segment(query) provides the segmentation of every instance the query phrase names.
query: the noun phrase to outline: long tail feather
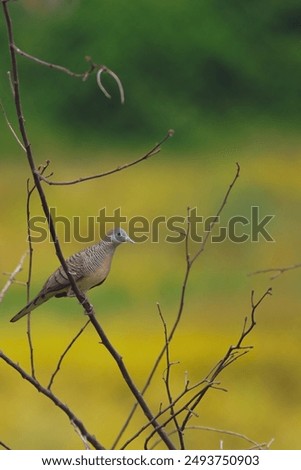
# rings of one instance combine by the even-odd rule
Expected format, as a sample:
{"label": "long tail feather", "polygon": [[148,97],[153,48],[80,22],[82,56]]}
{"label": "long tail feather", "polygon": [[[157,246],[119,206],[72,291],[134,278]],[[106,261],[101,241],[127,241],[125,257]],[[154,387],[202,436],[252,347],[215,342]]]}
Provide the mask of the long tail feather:
{"label": "long tail feather", "polygon": [[39,294],[30,302],[19,312],[9,321],[14,322],[15,322],[35,309],[40,305],[45,302],[51,297],[53,296],[53,293],[44,295]]}

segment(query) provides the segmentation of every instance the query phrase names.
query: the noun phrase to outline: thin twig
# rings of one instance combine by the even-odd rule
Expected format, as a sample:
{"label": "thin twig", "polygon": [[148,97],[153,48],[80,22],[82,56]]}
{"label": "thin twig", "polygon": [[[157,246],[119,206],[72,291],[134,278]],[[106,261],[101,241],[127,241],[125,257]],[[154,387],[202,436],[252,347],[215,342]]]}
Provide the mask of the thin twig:
{"label": "thin twig", "polygon": [[[172,403],[168,403],[165,407],[161,406],[158,412],[155,416],[156,419],[163,416],[166,413],[170,411],[171,406],[175,407],[184,396],[190,392],[196,389],[205,383],[209,383],[206,379],[200,381],[193,385],[189,387],[189,382],[185,380],[185,386],[183,390],[179,393],[177,397],[173,399]],[[144,431],[149,427],[151,426],[151,425],[150,421],[144,425],[132,436],[122,445],[121,450],[123,450],[127,448],[129,444],[135,440]],[[197,395],[197,393],[194,397],[194,399]]]}
{"label": "thin twig", "polygon": [[258,270],[249,274],[249,276],[258,275],[258,274],[275,273],[275,274],[270,277],[270,280],[274,280],[275,279],[281,275],[289,271],[301,268],[301,263],[299,263],[285,267],[271,268],[259,270]]}
{"label": "thin twig", "polygon": [[[161,425],[165,427],[178,416],[184,412],[186,413],[185,417],[182,422],[180,429],[181,429],[183,433],[187,426],[189,420],[195,413],[195,409],[208,390],[212,388],[223,391],[228,391],[218,386],[218,384],[215,379],[233,360],[233,357],[236,351],[243,350],[250,347],[242,346],[242,342],[250,333],[256,325],[255,316],[255,311],[267,296],[271,294],[271,290],[269,287],[264,293],[257,302],[254,302],[254,292],[251,293],[251,301],[250,324],[247,328],[246,326],[247,322],[245,318],[242,331],[235,345],[229,347],[225,355],[210,371],[204,379],[193,386],[185,385],[185,389],[174,399],[172,403],[161,409],[156,418],[162,417],[173,405],[173,415],[167,418]],[[194,395],[179,408],[175,411],[175,405],[188,393],[194,390],[204,384],[204,386],[201,390],[197,391]],[[122,449],[126,448],[129,444],[141,434],[150,425],[148,424],[143,427],[122,446]],[[148,443],[155,433],[151,432],[145,442],[145,448],[147,448]],[[237,359],[246,353],[246,351],[244,351],[236,357]]]}
{"label": "thin twig", "polygon": [[133,381],[126,368],[122,358],[113,346],[99,323],[97,320],[93,310],[88,313],[88,314],[93,325],[98,334],[99,338],[101,339],[102,343],[109,352],[114,359],[125,381],[138,403],[148,420],[152,425],[155,432],[158,428],[158,432],[162,440],[166,445],[168,449],[175,449],[174,445],[167,435],[162,426],[157,422],[145,401],[142,395],[138,390]]}
{"label": "thin twig", "polygon": [[51,376],[49,383],[47,387],[50,390],[53,384],[54,380],[60,369],[63,361],[66,355],[70,350],[76,341],[81,335],[84,331],[90,322],[90,318],[79,331],[71,341],[66,348],[60,357],[57,365],[55,370]]}
{"label": "thin twig", "polygon": [[[258,443],[244,434],[228,430],[220,429],[212,427],[204,426],[188,426],[187,425],[186,430],[197,430],[224,434],[242,439],[249,443],[250,444],[252,444],[252,449],[268,449],[271,445],[274,439],[267,443]],[[151,447],[151,449],[154,449],[160,442],[158,439]],[[170,432],[170,436],[178,431],[174,430]]]}
{"label": "thin twig", "polygon": [[10,287],[14,282],[17,275],[23,268],[24,262],[28,254],[28,251],[26,251],[22,256],[18,264],[11,274],[10,272],[9,277],[9,278],[4,286],[0,292],[0,303],[1,303],[6,293]]}
{"label": "thin twig", "polygon": [[[250,324],[248,328],[246,328],[246,321],[243,327],[242,332],[237,342],[234,346],[230,346],[224,357],[218,364],[209,377],[207,376],[209,383],[214,382],[216,378],[233,360],[233,352],[240,350],[242,346],[241,346],[244,340],[250,333],[256,325],[255,317],[255,313],[258,307],[263,301],[267,296],[271,295],[273,289],[268,288],[255,304],[254,301],[254,291],[252,291],[251,296],[251,305]],[[186,425],[190,418],[193,411],[197,406],[203,397],[210,387],[210,384],[201,391],[199,395],[190,408],[187,414],[182,423],[182,429],[185,429]],[[237,357],[238,358],[245,354],[245,351]]]}
{"label": "thin twig", "polygon": [[111,95],[108,93],[101,80],[101,76],[104,72],[111,76],[115,81],[118,87],[118,88],[120,95],[121,104],[124,104],[125,100],[125,96],[124,91],[121,80],[119,78],[113,71],[109,69],[105,66],[101,66],[98,71],[96,75],[97,83],[99,87],[106,97],[110,99]]}
{"label": "thin twig", "polygon": [[[26,285],[27,291],[27,305],[30,300],[30,291],[32,275],[33,255],[33,250],[31,234],[30,225],[30,204],[31,196],[35,188],[34,185],[31,189],[29,186],[29,178],[27,181],[27,191],[26,210],[27,232],[28,248],[29,252],[29,256],[28,273]],[[34,379],[35,377],[34,352],[33,343],[31,333],[31,313],[27,317],[27,334],[30,356],[31,374]]]}
{"label": "thin twig", "polygon": [[107,91],[103,85],[101,79],[101,74],[106,73],[112,77],[115,81],[117,85],[119,90],[121,103],[123,104],[125,100],[124,95],[124,90],[120,79],[117,74],[104,65],[94,64],[90,56],[86,56],[86,60],[90,65],[89,69],[82,73],[76,73],[65,67],[45,61],[23,51],[15,45],[12,45],[17,53],[22,56],[39,64],[55,70],[57,70],[75,78],[81,78],[84,82],[97,69],[96,81],[100,89],[107,98],[111,98],[111,95]]}
{"label": "thin twig", "polygon": [[4,108],[2,103],[0,101],[0,106],[6,122],[15,139],[25,153],[25,149],[24,146],[21,141],[9,120],[6,112]]}
{"label": "thin twig", "polygon": [[34,56],[22,50],[14,44],[11,46],[14,48],[15,52],[19,54],[19,55],[46,67],[54,69],[62,72],[70,76],[77,78],[84,78],[93,71],[89,67],[89,70],[82,73],[76,73],[63,66],[58,65],[45,61]]}
{"label": "thin twig", "polygon": [[4,442],[0,441],[0,447],[1,445],[4,449],[8,450],[11,450],[11,448],[7,446]]}
{"label": "thin twig", "polygon": [[[240,167],[238,163],[236,163],[236,173],[227,191],[217,212],[213,222],[212,222],[200,248],[192,258],[189,253],[189,245],[188,240],[190,233],[191,223],[189,215],[190,213],[190,207],[187,208],[187,228],[185,237],[185,255],[186,263],[184,277],[181,289],[178,311],[173,325],[169,333],[168,342],[171,341],[181,320],[184,308],[187,286],[192,265],[204,250],[209,236],[213,229],[214,225],[227,202],[230,194],[240,174]],[[156,371],[166,350],[166,343],[158,355],[146,381],[141,393],[143,395],[149,387]],[[127,418],[114,441],[112,448],[116,448],[117,445],[132,419],[138,406],[135,402]]]}
{"label": "thin twig", "polygon": [[[20,281],[16,279],[14,279],[13,282],[13,284],[18,285],[20,285],[26,287],[26,282]],[[10,277],[11,275],[12,274],[8,272],[4,272],[2,273],[5,277],[6,276]]]}
{"label": "thin twig", "polygon": [[166,323],[159,303],[157,303],[158,312],[161,319],[163,325],[165,345],[166,345],[165,351],[166,355],[166,364],[165,375],[163,378],[165,384],[168,401],[170,405],[170,415],[174,418],[173,420],[175,425],[179,440],[181,450],[185,450],[184,436],[177,419],[174,415],[174,410],[173,399],[170,384],[170,376],[172,363],[170,359],[169,349],[168,332]]}
{"label": "thin twig", "polygon": [[[48,223],[52,241],[54,245],[56,254],[68,278],[72,290],[84,309],[90,320],[102,343],[108,351],[115,361],[129,389],[136,399],[148,420],[152,422],[154,429],[158,429],[159,435],[169,450],[175,448],[162,426],[155,420],[151,411],[143,397],[134,383],[121,357],[113,346],[96,318],[94,309],[85,295],[79,289],[73,277],[69,271],[66,261],[63,255],[59,241],[56,232],[55,227],[41,182],[41,173],[35,164],[31,146],[28,138],[24,120],[21,102],[18,71],[12,22],[10,16],[7,2],[2,3],[7,29],[9,41],[14,91],[14,101],[21,134],[26,152],[28,162],[33,176],[34,182],[40,198],[45,217]],[[46,390],[50,393],[52,391]]]}
{"label": "thin twig", "polygon": [[96,449],[101,450],[105,449],[103,445],[92,435],[88,432],[84,425],[76,416],[67,405],[60,400],[53,392],[48,389],[44,387],[34,378],[30,375],[26,373],[24,369],[18,364],[13,361],[2,351],[0,351],[0,356],[9,366],[15,370],[38,391],[49,399],[68,416],[69,420],[74,423],[81,433],[90,444]]}
{"label": "thin twig", "polygon": [[200,248],[199,248],[191,259],[191,264],[196,260],[205,249],[207,243],[210,236],[215,225],[218,221],[219,217],[225,206],[227,204],[228,198],[232,190],[232,189],[240,175],[240,166],[238,162],[236,162],[236,173],[231,183],[217,212],[210,224],[209,229],[206,233],[203,240],[200,244]]}
{"label": "thin twig", "polygon": [[[27,187],[26,210],[27,236],[28,246],[29,259],[28,270],[28,274],[26,283],[27,291],[27,304],[30,300],[30,292],[32,276],[33,262],[33,247],[31,234],[30,223],[30,209],[31,197],[36,187],[34,184],[30,189],[30,179],[27,179]],[[30,360],[32,377],[36,378],[35,377],[34,352],[34,350],[31,332],[31,316],[30,312],[27,316],[27,335],[30,354]],[[44,164],[39,166],[38,171],[39,169],[40,174],[44,174],[50,163],[48,159]]]}
{"label": "thin twig", "polygon": [[80,177],[72,180],[66,181],[52,181],[40,174],[39,173],[39,178],[45,182],[49,185],[59,185],[63,186],[68,185],[72,185],[92,180],[97,179],[111,175],[120,171],[122,171],[142,162],[159,153],[163,144],[170,138],[174,135],[174,130],[169,130],[162,140],[158,143],[149,151],[147,153],[131,162],[121,165],[120,165],[113,169],[100,173],[84,177]]}
{"label": "thin twig", "polygon": [[90,450],[90,446],[89,446],[87,438],[82,434],[80,430],[77,426],[73,421],[71,421],[71,425],[72,425],[76,433],[79,437],[83,443],[85,448],[85,450]]}

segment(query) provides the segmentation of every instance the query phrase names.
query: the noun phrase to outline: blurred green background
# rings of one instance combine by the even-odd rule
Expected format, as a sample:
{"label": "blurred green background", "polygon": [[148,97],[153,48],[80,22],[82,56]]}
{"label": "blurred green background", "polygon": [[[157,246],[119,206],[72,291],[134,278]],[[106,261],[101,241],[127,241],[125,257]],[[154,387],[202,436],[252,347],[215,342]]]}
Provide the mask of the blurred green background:
{"label": "blurred green background", "polygon": [[[226,370],[220,380],[229,393],[213,390],[207,394],[190,425],[208,426],[242,433],[259,442],[274,440],[273,449],[296,449],[300,447],[301,390],[300,367],[300,273],[294,270],[270,282],[268,275],[251,277],[247,274],[261,268],[290,265],[299,261],[300,207],[300,98],[301,69],[300,36],[301,5],[296,1],[195,1],[150,1],[125,3],[119,0],[59,1],[24,1],[10,3],[17,46],[38,57],[82,73],[86,68],[85,55],[117,72],[127,93],[125,105],[120,105],[116,85],[108,76],[103,79],[113,98],[108,101],[97,88],[94,75],[84,82],[19,58],[22,97],[27,128],[37,165],[50,158],[54,179],[69,179],[103,171],[143,155],[173,127],[177,133],[152,160],[107,178],[68,187],[45,186],[49,204],[66,217],[80,216],[82,233],[87,230],[87,216],[96,216],[103,206],[110,215],[118,206],[127,217],[142,215],[150,220],[157,216],[186,215],[187,206],[196,207],[202,216],[214,215],[234,175],[236,160],[241,164],[241,174],[222,216],[221,225],[237,214],[249,217],[252,206],[259,206],[261,215],[276,215],[267,228],[275,241],[209,244],[192,271],[187,294],[185,313],[171,347],[171,360],[180,362],[171,369],[174,394],[183,388],[186,370],[192,382],[203,378],[239,336],[245,315],[249,313],[251,289],[259,297],[269,285],[274,293],[258,310],[258,323],[247,343],[255,346],[252,352]],[[169,328],[176,316],[185,266],[184,245],[165,243],[163,227],[159,242],[123,246],[118,250],[108,281],[89,295],[103,327],[125,361],[138,387],[142,386],[165,338],[155,303],[159,301]],[[53,389],[105,446],[110,446],[134,402],[112,360],[98,343],[94,331],[87,330],[68,355]],[[1,440],[15,449],[82,449],[82,444],[65,417],[2,362],[0,365]],[[0,121],[1,143],[1,212],[0,271],[12,271],[26,249],[26,180],[30,175],[25,158],[2,117]],[[62,351],[85,321],[76,299],[54,300],[41,307],[31,316],[37,375],[46,385]],[[8,321],[26,302],[25,287],[13,285],[0,306],[1,319],[0,348],[29,371],[29,360],[25,320],[13,325]],[[58,266],[50,241],[35,245],[32,293],[36,293],[50,273]],[[224,448],[246,448],[243,439],[192,429],[186,433],[188,448],[218,449],[222,438]],[[1,54],[0,97],[12,125],[16,123],[7,75],[9,61],[3,17],[0,23]],[[155,411],[166,398],[162,377],[165,366],[163,361],[146,399]],[[62,246],[66,256],[84,247],[74,240]],[[144,417],[138,412],[125,437],[144,423]],[[31,215],[42,215],[39,199],[33,196]],[[143,439],[137,439],[131,448],[143,448]],[[26,281],[27,265],[17,279]],[[63,238],[63,224],[58,224],[58,233]],[[0,287],[7,281],[3,275]]]}

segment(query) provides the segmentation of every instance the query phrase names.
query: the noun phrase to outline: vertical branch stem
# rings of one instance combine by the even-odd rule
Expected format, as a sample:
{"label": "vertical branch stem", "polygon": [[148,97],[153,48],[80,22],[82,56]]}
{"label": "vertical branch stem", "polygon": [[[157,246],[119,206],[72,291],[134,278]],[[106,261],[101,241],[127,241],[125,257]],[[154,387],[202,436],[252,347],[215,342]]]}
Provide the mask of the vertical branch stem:
{"label": "vertical branch stem", "polygon": [[170,414],[173,419],[178,436],[181,450],[185,450],[184,436],[179,424],[177,417],[175,415],[174,401],[172,395],[170,383],[170,377],[172,362],[171,364],[170,356],[167,326],[161,310],[160,304],[158,302],[157,305],[158,311],[163,325],[165,342],[166,348],[165,347],[166,355],[166,367],[164,379],[167,395],[170,406]]}
{"label": "vertical branch stem", "polygon": [[[30,206],[31,196],[36,186],[30,189],[29,184],[29,178],[27,181],[27,190],[26,211],[27,231],[28,247],[29,255],[28,274],[26,283],[27,297],[27,304],[30,300],[30,292],[32,275],[33,257],[33,250],[31,234],[30,227]],[[34,352],[31,331],[31,313],[27,317],[27,334],[30,356],[31,374],[34,379],[35,377]]]}
{"label": "vertical branch stem", "polygon": [[65,404],[55,395],[48,389],[44,387],[34,378],[28,374],[16,363],[11,360],[4,352],[0,350],[0,358],[4,360],[7,364],[19,373],[19,374],[42,394],[47,397],[59,408],[67,415],[71,422],[75,424],[87,441],[92,444],[94,448],[100,450],[104,450],[105,448],[95,437],[89,433],[82,422],[76,416],[66,404]]}
{"label": "vertical branch stem", "polygon": [[79,331],[76,335],[71,341],[62,354],[58,362],[55,370],[51,376],[49,383],[47,387],[50,390],[53,384],[54,380],[60,369],[62,363],[66,355],[73,345],[81,335],[84,331],[90,322],[90,318]]}
{"label": "vertical branch stem", "polygon": [[[168,336],[168,342],[171,341],[180,322],[183,313],[187,287],[191,268],[196,260],[205,249],[207,243],[210,235],[218,219],[218,218],[226,204],[229,196],[240,174],[240,167],[238,163],[236,163],[236,172],[234,177],[231,182],[219,208],[209,229],[206,233],[200,247],[193,256],[190,255],[189,250],[189,240],[191,228],[190,213],[190,207],[187,208],[187,228],[185,236],[185,254],[186,266],[181,291],[178,310],[174,324]],[[166,344],[165,344],[159,354],[142,390],[142,394],[144,394],[148,388],[166,350]],[[131,410],[126,420],[114,441],[112,448],[115,449],[118,443],[128,426],[138,406],[136,402]]]}
{"label": "vertical branch stem", "polygon": [[12,71],[12,82],[14,93],[14,99],[20,131],[26,152],[28,162],[30,166],[34,181],[34,184],[38,192],[44,213],[48,222],[50,232],[57,256],[67,276],[74,293],[88,315],[93,326],[102,342],[115,361],[127,385],[139,404],[145,415],[152,424],[155,430],[157,430],[160,437],[166,445],[168,449],[175,449],[174,445],[160,424],[155,420],[153,415],[142,395],[137,388],[127,370],[121,357],[110,342],[104,331],[96,318],[94,310],[87,298],[79,289],[73,277],[70,273],[61,249],[59,241],[57,237],[55,227],[41,182],[41,173],[35,165],[30,143],[28,139],[22,110],[20,93],[18,72],[12,22],[9,13],[7,2],[2,0],[2,4],[7,27],[9,42]]}

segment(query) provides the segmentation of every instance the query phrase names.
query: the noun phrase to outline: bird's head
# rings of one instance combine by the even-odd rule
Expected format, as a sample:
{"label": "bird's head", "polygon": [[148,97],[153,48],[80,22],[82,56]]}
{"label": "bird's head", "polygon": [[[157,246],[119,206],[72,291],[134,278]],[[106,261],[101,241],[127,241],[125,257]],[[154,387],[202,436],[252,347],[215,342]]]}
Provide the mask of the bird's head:
{"label": "bird's head", "polygon": [[112,230],[106,235],[106,239],[107,239],[117,246],[122,243],[127,242],[135,243],[122,228],[116,228]]}

